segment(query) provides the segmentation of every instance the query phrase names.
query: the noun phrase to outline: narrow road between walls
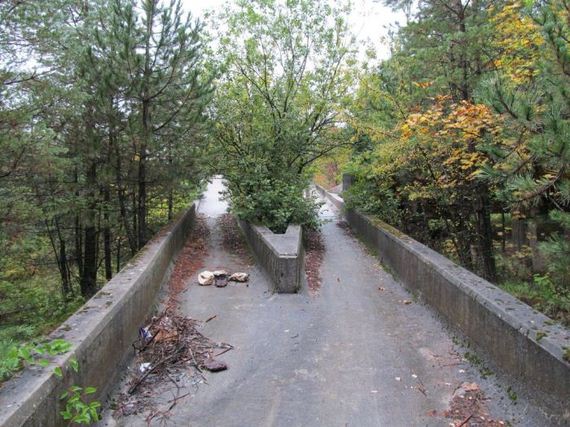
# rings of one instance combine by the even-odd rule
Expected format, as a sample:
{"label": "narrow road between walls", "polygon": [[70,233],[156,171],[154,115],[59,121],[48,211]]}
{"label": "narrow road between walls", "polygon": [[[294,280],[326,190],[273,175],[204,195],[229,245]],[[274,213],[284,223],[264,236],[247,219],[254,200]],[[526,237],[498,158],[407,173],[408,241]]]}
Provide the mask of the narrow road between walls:
{"label": "narrow road between walls", "polygon": [[[183,383],[185,397],[177,401],[163,418],[152,419],[151,425],[238,427],[261,426],[390,426],[548,426],[539,411],[510,389],[510,384],[490,372],[473,352],[465,349],[430,309],[418,302],[378,264],[378,260],[351,234],[333,206],[326,202],[319,213],[325,222],[322,228],[324,251],[320,271],[320,288],[317,293],[309,292],[305,286],[301,293],[294,295],[273,294],[267,278],[246,251],[235,249],[226,243],[223,231],[227,204],[219,200],[223,185],[222,179],[213,179],[197,209],[209,228],[206,253],[201,263],[206,270],[246,271],[250,274],[249,284],[230,283],[227,287],[198,286],[196,270],[187,280],[186,289],[177,296],[180,315],[202,320],[214,318],[203,325],[201,332],[213,341],[231,344],[235,347],[218,358],[229,365],[226,371],[214,373],[204,372],[204,380]],[[117,418],[117,425],[134,426],[146,425],[144,413]],[[172,397],[170,392],[157,390],[166,404]]]}

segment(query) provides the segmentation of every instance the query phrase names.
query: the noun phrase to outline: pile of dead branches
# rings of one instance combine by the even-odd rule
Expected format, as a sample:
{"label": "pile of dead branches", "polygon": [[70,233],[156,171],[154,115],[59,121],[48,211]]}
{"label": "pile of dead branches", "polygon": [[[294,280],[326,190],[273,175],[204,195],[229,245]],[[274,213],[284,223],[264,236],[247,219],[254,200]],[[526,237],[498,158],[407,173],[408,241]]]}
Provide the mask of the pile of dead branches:
{"label": "pile of dead branches", "polygon": [[[199,331],[199,327],[215,318],[214,316],[203,322],[178,315],[173,308],[167,308],[164,312],[152,318],[151,323],[139,331],[140,338],[133,346],[136,352],[135,371],[128,385],[128,389],[119,396],[116,406],[116,416],[127,416],[148,411],[147,422],[156,417],[168,418],[170,411],[180,399],[190,395],[190,392],[182,393],[182,389],[189,385],[207,381],[203,374],[204,369],[214,372],[227,369],[227,365],[215,358],[234,348],[230,344],[214,342]],[[159,395],[164,392],[170,383],[173,398],[166,402],[166,406],[160,411],[157,407]],[[191,381],[180,381],[183,376]]]}
{"label": "pile of dead branches", "polygon": [[[150,326],[141,329],[140,342],[134,345],[137,350],[137,357],[136,364],[139,368],[139,374],[133,381],[128,391],[131,395],[145,382],[149,383],[168,380],[169,374],[174,370],[194,369],[200,373],[205,369],[216,371],[227,369],[226,365],[216,360],[216,357],[232,349],[231,345],[223,343],[215,343],[198,331],[198,327],[203,323],[189,318],[178,315],[172,310],[167,310],[158,316],[153,317]],[[220,350],[216,355],[215,350]]]}

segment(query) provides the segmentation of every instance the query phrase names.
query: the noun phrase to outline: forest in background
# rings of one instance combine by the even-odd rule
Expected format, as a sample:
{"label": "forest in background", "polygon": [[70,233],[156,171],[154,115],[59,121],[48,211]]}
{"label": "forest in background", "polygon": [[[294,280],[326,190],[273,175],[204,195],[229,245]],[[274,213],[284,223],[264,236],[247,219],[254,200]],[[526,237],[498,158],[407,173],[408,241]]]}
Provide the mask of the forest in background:
{"label": "forest in background", "polygon": [[14,0],[0,3],[0,248],[0,381],[13,368],[2,363],[16,343],[29,340],[49,331],[74,311],[119,270],[164,225],[194,199],[198,192],[203,173],[198,164],[198,153],[204,144],[204,109],[211,97],[213,75],[205,63],[201,24],[182,11],[180,2],[110,0],[106,1],[53,0],[49,2]]}
{"label": "forest in background", "polygon": [[354,146],[319,161],[316,169],[317,181],[329,186],[339,185],[341,172],[348,172],[355,177],[354,185],[346,195],[349,205],[380,218],[510,292],[539,310],[568,325],[570,320],[570,2],[563,0],[487,1],[385,0],[386,4],[406,10],[411,20],[392,34],[392,58],[362,72],[356,96],[347,107],[348,130]]}

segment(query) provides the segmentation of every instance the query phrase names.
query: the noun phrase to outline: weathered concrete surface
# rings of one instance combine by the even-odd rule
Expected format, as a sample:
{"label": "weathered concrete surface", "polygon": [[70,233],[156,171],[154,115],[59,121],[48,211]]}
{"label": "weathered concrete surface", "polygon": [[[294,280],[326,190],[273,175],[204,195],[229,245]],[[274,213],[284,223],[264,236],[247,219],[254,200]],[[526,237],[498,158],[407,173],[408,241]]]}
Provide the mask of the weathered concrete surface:
{"label": "weathered concrete surface", "polygon": [[342,191],[346,191],[352,186],[354,181],[354,177],[350,174],[346,174],[345,172],[342,177],[343,181],[342,182]]}
{"label": "weathered concrete surface", "polygon": [[[570,364],[563,359],[564,348],[570,345],[570,335],[569,331],[489,282],[464,269],[443,256],[386,224],[351,210],[347,210],[346,218],[351,227],[377,252],[380,259],[403,283],[423,300],[439,311],[454,327],[458,327],[469,339],[488,354],[496,365],[530,388],[533,398],[551,415],[563,423],[570,423]],[[335,196],[325,192],[327,198]],[[317,188],[322,194],[324,189]]]}
{"label": "weathered concrete surface", "polygon": [[[378,427],[448,426],[450,420],[441,417],[455,389],[465,381],[478,383],[490,399],[489,404],[494,417],[512,422],[516,426],[549,426],[523,398],[514,406],[505,392],[509,384],[481,378],[479,371],[461,358],[462,349],[454,343],[451,335],[429,308],[419,304],[403,304],[411,297],[377,262],[360,243],[335,224],[337,212],[330,203],[322,207],[321,216],[333,220],[323,225],[323,238],[326,249],[321,270],[322,286],[319,296],[313,297],[306,292],[283,295],[273,294],[271,281],[259,266],[251,268],[249,285],[231,285],[223,289],[195,285],[196,277],[181,296],[181,313],[196,319],[216,318],[205,325],[202,332],[213,340],[232,344],[236,348],[219,358],[229,364],[229,371],[206,375],[207,383],[182,391],[193,393],[173,407],[166,425],[212,427],[275,426]],[[204,262],[206,269],[225,268],[231,271],[245,267],[247,260],[240,261],[220,245],[219,229],[211,227],[209,253]],[[119,420],[119,425],[138,427],[145,424],[144,414]],[[214,203],[208,191],[203,206]],[[165,394],[162,398],[165,403],[172,399],[172,394]],[[425,386],[425,396],[420,390],[421,383]],[[429,415],[435,409],[438,416]],[[151,425],[160,425],[160,419]]]}
{"label": "weathered concrete surface", "polygon": [[[92,397],[103,402],[132,351],[131,343],[136,339],[140,325],[144,323],[154,303],[161,284],[167,275],[172,261],[186,240],[194,219],[195,209],[194,204],[168,228],[164,230],[139,253],[132,261],[77,312],[52,334],[52,338],[62,338],[72,344],[71,351],[54,359],[47,368],[29,368],[0,388],[0,425],[4,427],[27,426],[47,427],[66,425],[59,413],[62,408],[59,397],[65,389],[71,385],[96,387],[97,391]],[[75,373],[68,366],[73,357],[79,362],[79,372]],[[60,380],[54,373],[55,366],[64,366],[64,377]]]}
{"label": "weathered concrete surface", "polygon": [[277,293],[294,293],[300,291],[302,284],[302,278],[304,267],[304,252],[302,242],[302,228],[298,225],[289,225],[284,234],[276,234],[264,226],[253,225],[245,221],[238,221],[249,244],[257,258],[271,279],[274,284],[274,288]]}
{"label": "weathered concrete surface", "polygon": [[[339,195],[332,192],[328,192],[326,189],[321,186],[317,184],[314,184],[319,194],[323,195],[322,196],[327,198],[329,202],[333,204],[338,210],[342,211],[344,208],[344,202],[343,198]],[[349,175],[344,174],[342,178],[349,177],[351,176]],[[343,190],[344,188],[344,184],[343,184]]]}

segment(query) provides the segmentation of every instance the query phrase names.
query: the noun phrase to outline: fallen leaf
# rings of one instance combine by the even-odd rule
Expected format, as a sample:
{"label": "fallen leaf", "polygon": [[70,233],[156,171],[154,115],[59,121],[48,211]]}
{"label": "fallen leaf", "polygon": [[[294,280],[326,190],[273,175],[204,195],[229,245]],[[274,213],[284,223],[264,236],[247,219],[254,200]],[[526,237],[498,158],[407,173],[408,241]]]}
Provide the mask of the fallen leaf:
{"label": "fallen leaf", "polygon": [[462,387],[464,390],[468,392],[473,391],[479,391],[480,388],[479,387],[476,383],[465,383]]}

